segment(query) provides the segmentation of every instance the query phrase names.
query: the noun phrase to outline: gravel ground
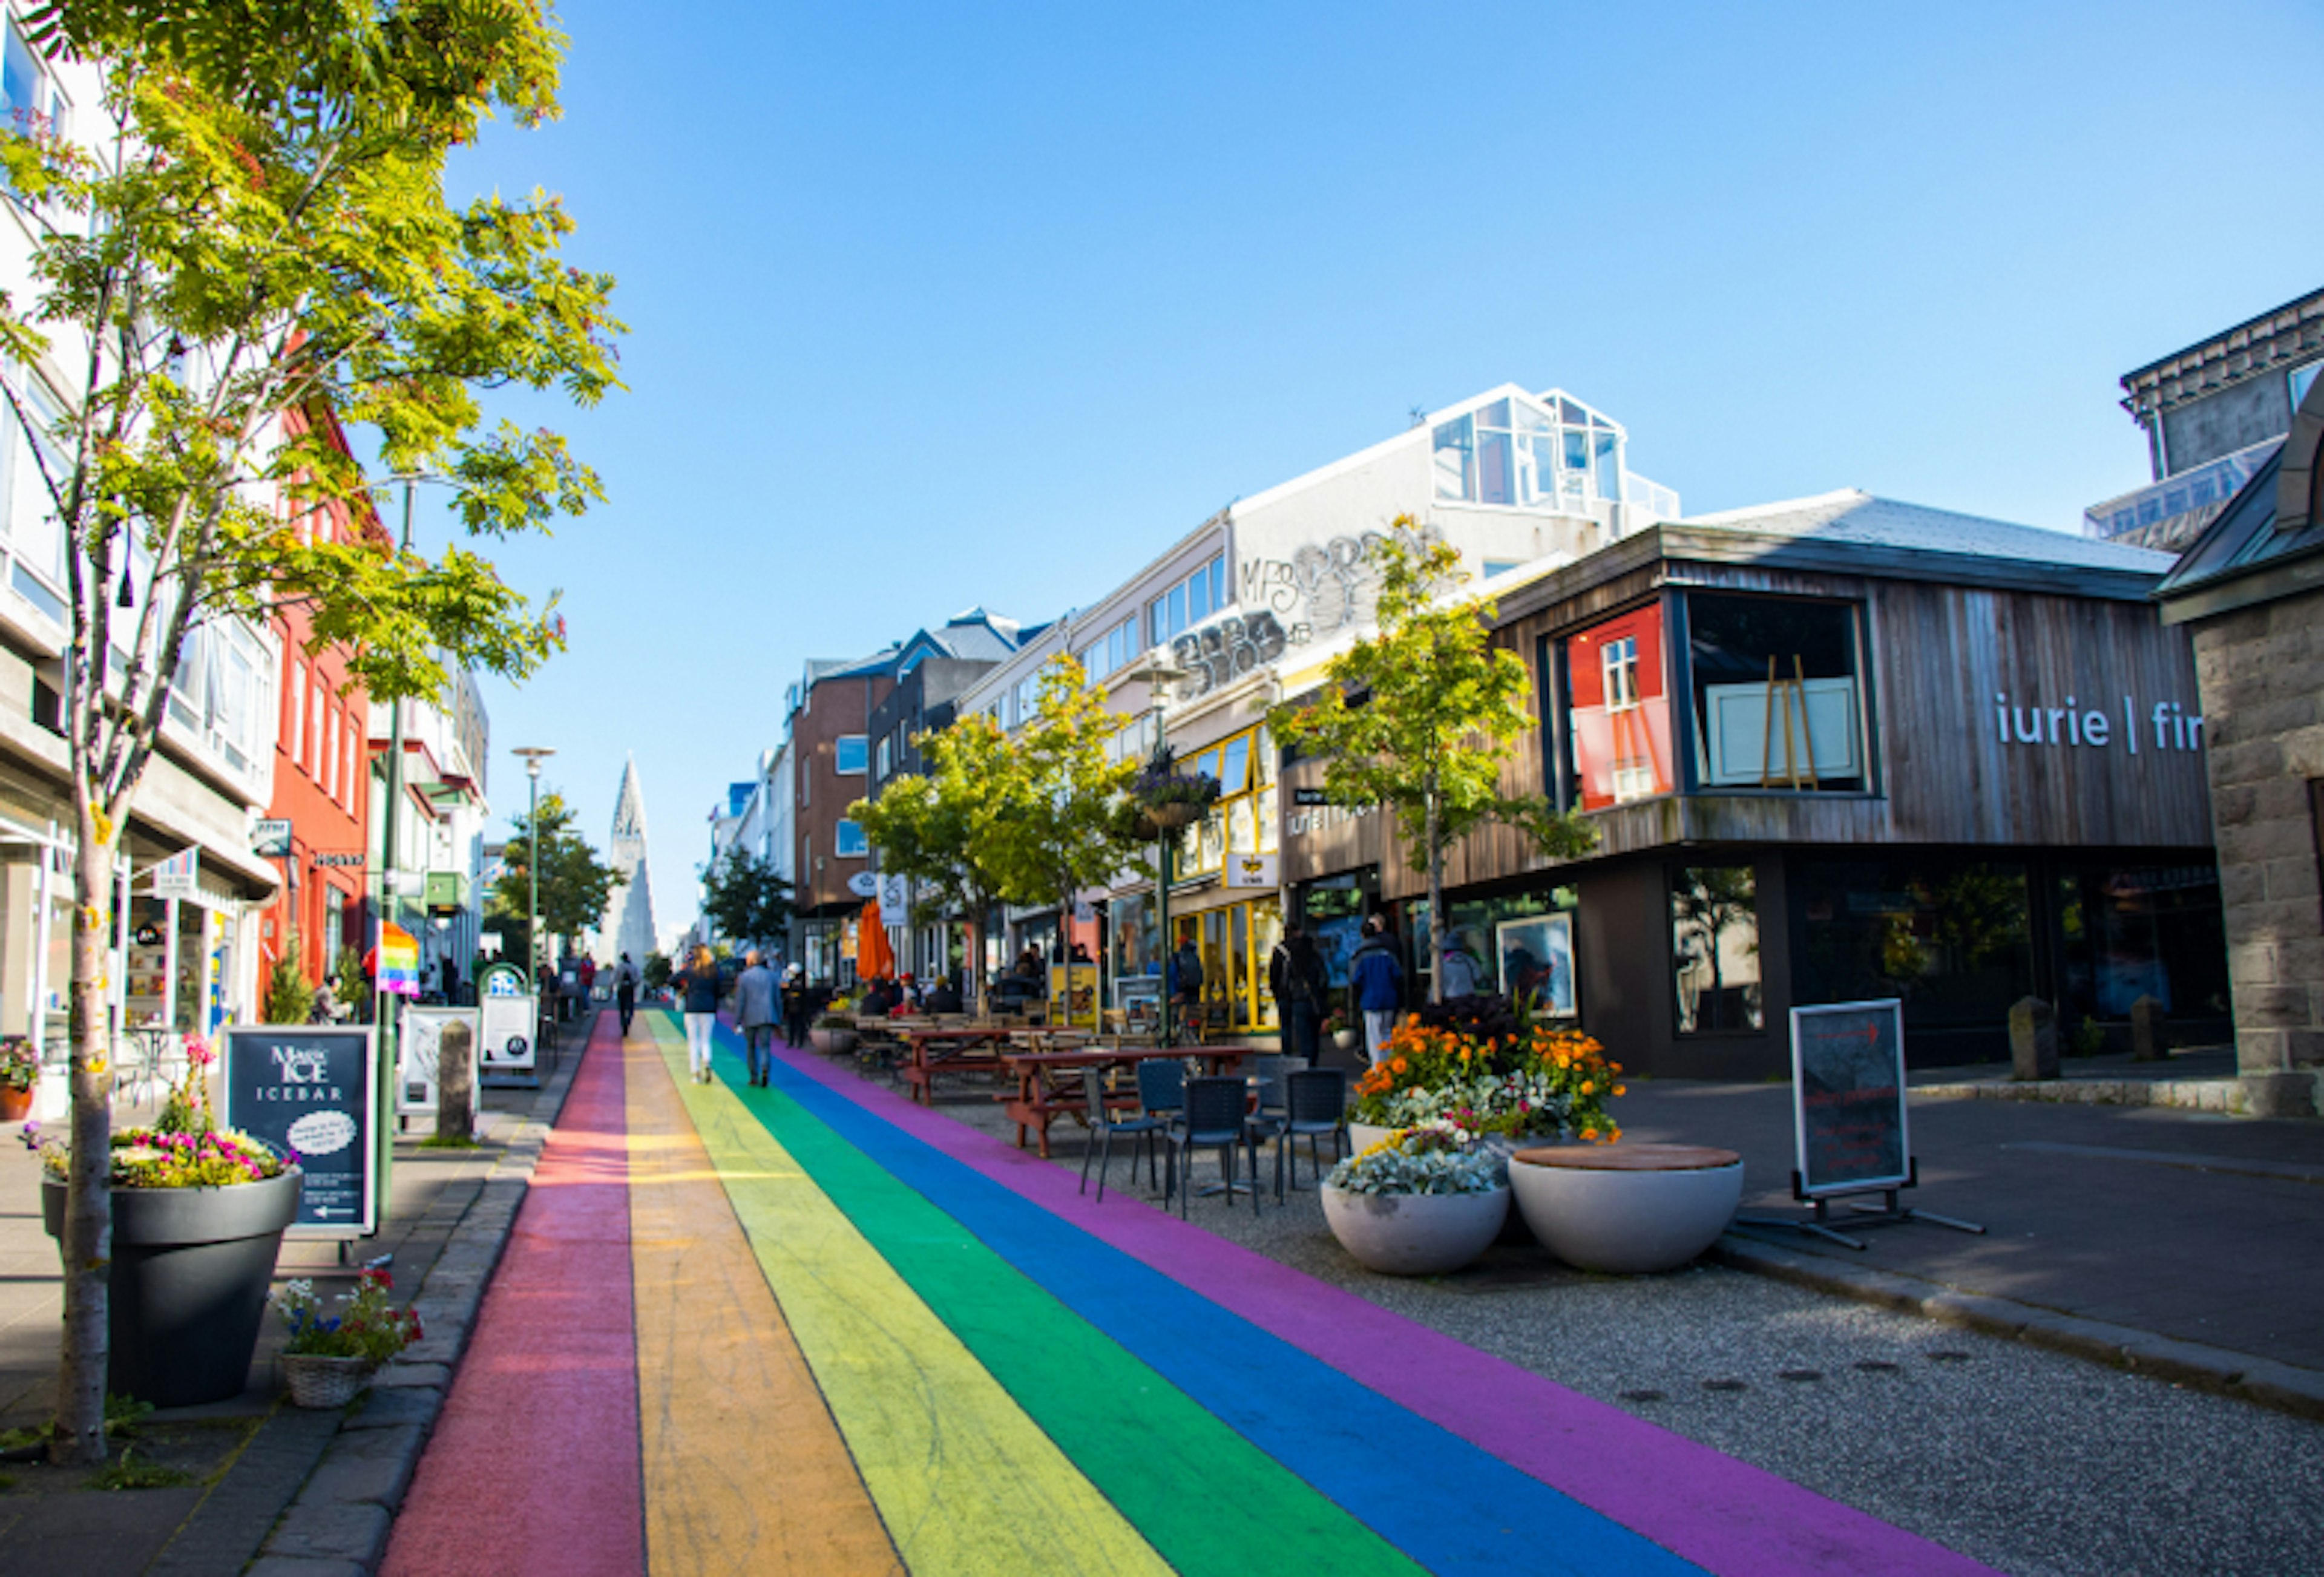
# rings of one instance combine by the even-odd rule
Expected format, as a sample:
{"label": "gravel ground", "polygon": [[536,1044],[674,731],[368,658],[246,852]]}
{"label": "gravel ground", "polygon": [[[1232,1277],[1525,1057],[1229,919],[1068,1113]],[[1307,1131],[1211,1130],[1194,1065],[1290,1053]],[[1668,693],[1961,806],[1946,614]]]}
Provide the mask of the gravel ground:
{"label": "gravel ground", "polygon": [[[1572,1271],[1534,1245],[1499,1246],[1456,1276],[1412,1281],[1367,1273],[1337,1247],[1312,1190],[1253,1216],[1247,1201],[1195,1200],[1191,1219],[1222,1236],[1557,1381],[2021,1577],[2288,1577],[2324,1572],[2324,1426],[2033,1348],[1711,1266],[1635,1279]],[[945,1114],[1001,1137],[1014,1138],[998,1107],[972,1087],[938,1102]],[[1056,1164],[1079,1173],[1081,1130],[1061,1123],[1053,1135]],[[1115,1185],[1128,1184],[1128,1166],[1116,1153]]]}

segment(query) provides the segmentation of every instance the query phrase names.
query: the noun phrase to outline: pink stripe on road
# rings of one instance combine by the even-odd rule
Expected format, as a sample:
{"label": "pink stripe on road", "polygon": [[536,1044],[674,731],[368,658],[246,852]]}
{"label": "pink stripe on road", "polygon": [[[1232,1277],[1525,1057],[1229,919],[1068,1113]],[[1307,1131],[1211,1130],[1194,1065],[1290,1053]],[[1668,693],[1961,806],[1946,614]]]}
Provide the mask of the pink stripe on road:
{"label": "pink stripe on road", "polygon": [[549,1137],[446,1406],[391,1535],[383,1577],[506,1577],[531,1572],[565,1577],[641,1577],[645,1569],[622,1066],[615,1018],[604,1014],[584,1057],[558,1123]]}
{"label": "pink stripe on road", "polygon": [[1454,1434],[1721,1577],[1968,1577],[1991,1569],[1863,1513],[1572,1390],[1126,1197],[1097,1206],[1077,1193],[1074,1175],[809,1057],[776,1047],[778,1056],[844,1098]]}

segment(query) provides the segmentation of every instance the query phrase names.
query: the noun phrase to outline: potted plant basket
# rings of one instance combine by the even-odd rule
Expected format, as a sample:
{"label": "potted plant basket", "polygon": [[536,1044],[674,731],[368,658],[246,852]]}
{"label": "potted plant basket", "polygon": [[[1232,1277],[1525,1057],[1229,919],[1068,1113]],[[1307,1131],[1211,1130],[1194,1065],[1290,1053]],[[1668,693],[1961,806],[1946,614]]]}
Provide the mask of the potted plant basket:
{"label": "potted plant basket", "polygon": [[1438,1122],[1395,1131],[1387,1139],[1335,1167],[1321,1190],[1326,1221],[1339,1242],[1365,1268],[1385,1274],[1419,1276],[1446,1274],[1470,1263],[1499,1236],[1508,1213],[1509,1190],[1497,1158],[1471,1137],[1449,1123]]}
{"label": "potted plant basket", "polygon": [[852,1024],[844,1018],[828,1014],[816,1020],[809,1032],[809,1042],[815,1050],[827,1056],[841,1056],[852,1052],[857,1041],[857,1034]]}
{"label": "potted plant basket", "polygon": [[1351,1022],[1344,1010],[1335,1010],[1325,1016],[1320,1030],[1340,1052],[1356,1051],[1361,1044],[1361,1033]]}
{"label": "potted plant basket", "polygon": [[389,1300],[392,1278],[383,1266],[363,1269],[355,1291],[339,1296],[340,1312],[327,1315],[309,1280],[292,1280],[272,1298],[291,1332],[280,1360],[293,1403],[304,1408],[330,1408],[343,1406],[368,1385],[379,1367],[424,1335],[417,1310],[394,1308]]}
{"label": "potted plant basket", "polygon": [[0,1039],[0,1122],[21,1122],[30,1117],[41,1073],[38,1056],[28,1039],[19,1036]]}
{"label": "potted plant basket", "polygon": [[1199,821],[1222,795],[1219,781],[1205,774],[1178,772],[1171,747],[1161,744],[1128,788],[1127,807],[1135,835],[1150,841],[1173,835]]}
{"label": "potted plant basket", "polygon": [[[112,1241],[108,1305],[108,1389],[163,1408],[229,1400],[245,1388],[281,1240],[296,1215],[303,1180],[294,1159],[246,1135],[215,1126],[205,1084],[214,1055],[198,1037],[188,1037],[186,1073],[152,1126],[115,1130],[110,1137]],[[61,1243],[66,1213],[69,1148],[27,1122],[23,1139],[42,1157],[43,1224]]]}

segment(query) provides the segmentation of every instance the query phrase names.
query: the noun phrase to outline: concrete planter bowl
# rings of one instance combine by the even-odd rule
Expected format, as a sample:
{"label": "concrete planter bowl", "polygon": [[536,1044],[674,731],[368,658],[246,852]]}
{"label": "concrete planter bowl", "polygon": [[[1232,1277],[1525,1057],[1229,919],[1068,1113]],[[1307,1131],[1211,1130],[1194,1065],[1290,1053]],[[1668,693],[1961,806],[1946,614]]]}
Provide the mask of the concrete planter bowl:
{"label": "concrete planter bowl", "polygon": [[1510,1192],[1506,1186],[1480,1194],[1378,1194],[1349,1193],[1325,1185],[1321,1193],[1327,1222],[1342,1245],[1366,1268],[1388,1275],[1422,1276],[1445,1274],[1466,1266],[1496,1240],[1509,1212]]}
{"label": "concrete planter bowl", "polygon": [[1674,1269],[1692,1260],[1714,1241],[1730,1222],[1741,1198],[1743,1167],[1736,1152],[1688,1146],[1641,1143],[1608,1146],[1555,1146],[1520,1150],[1511,1158],[1510,1181],[1517,1209],[1537,1239],[1561,1259],[1582,1269],[1618,1274],[1642,1274]]}
{"label": "concrete planter bowl", "polygon": [[[274,1178],[224,1187],[113,1189],[107,1389],[163,1408],[231,1400],[245,1389],[281,1237],[297,1214],[304,1175],[294,1166]],[[43,1179],[43,1218],[50,1236],[62,1236],[67,1191],[61,1180]]]}
{"label": "concrete planter bowl", "polygon": [[852,1052],[856,1043],[856,1032],[851,1029],[835,1029],[813,1028],[809,1030],[809,1042],[814,1050],[826,1056],[843,1056]]}

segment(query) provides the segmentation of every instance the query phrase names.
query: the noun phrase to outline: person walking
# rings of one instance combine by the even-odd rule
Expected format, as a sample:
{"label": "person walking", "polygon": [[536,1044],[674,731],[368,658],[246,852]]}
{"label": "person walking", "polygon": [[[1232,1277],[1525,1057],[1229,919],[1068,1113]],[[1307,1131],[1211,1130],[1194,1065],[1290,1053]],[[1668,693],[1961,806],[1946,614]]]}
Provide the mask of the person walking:
{"label": "person walking", "polygon": [[1481,989],[1485,975],[1484,966],[1468,945],[1465,934],[1456,931],[1448,935],[1442,955],[1443,1000],[1447,1001],[1475,994]]}
{"label": "person walking", "polygon": [[769,1084],[772,1062],[770,1044],[779,1015],[779,983],[773,971],[765,966],[759,953],[754,947],[744,954],[745,966],[735,982],[735,1018],[745,1041],[749,1080],[752,1085],[763,1087]]}
{"label": "person walking", "polygon": [[1167,973],[1166,986],[1175,1011],[1181,1016],[1179,1021],[1183,1027],[1188,1024],[1190,1017],[1200,1009],[1205,981],[1204,965],[1195,941],[1189,936],[1182,940],[1176,951],[1170,955]]}
{"label": "person walking", "polygon": [[1284,1019],[1287,1033],[1287,1050],[1293,1056],[1305,1058],[1310,1067],[1316,1065],[1320,1017],[1328,990],[1328,971],[1321,953],[1302,925],[1295,922],[1289,926],[1269,961],[1269,986]]}
{"label": "person walking", "polygon": [[1351,958],[1349,988],[1364,1027],[1367,1056],[1374,1065],[1381,1060],[1387,1042],[1395,1030],[1397,1014],[1402,1004],[1405,969],[1381,917],[1372,916],[1364,922],[1364,938]]}
{"label": "person walking", "polygon": [[780,987],[780,1001],[783,1015],[785,1044],[793,1050],[807,1047],[813,1007],[813,995],[807,982],[800,964],[794,963],[787,966]]}
{"label": "person walking", "polygon": [[720,993],[720,979],[715,958],[707,946],[697,944],[689,955],[687,966],[672,982],[681,1000],[688,1048],[689,1065],[696,1082],[707,1084],[711,1078],[713,1036]]}
{"label": "person walking", "polygon": [[638,968],[625,951],[621,955],[616,974],[616,1003],[622,1038],[629,1037],[636,1004],[636,997],[640,979]]}

